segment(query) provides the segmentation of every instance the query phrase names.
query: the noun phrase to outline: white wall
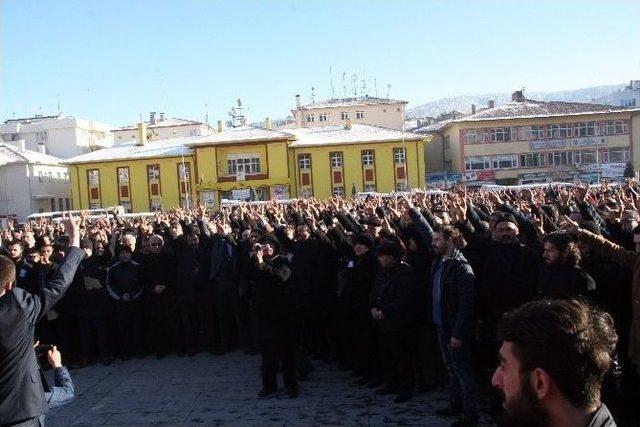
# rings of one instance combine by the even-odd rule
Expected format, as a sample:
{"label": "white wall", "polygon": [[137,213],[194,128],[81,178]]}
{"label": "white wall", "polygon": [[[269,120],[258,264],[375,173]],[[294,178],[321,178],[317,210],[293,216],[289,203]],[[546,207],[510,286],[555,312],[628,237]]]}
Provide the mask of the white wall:
{"label": "white wall", "polygon": [[[26,217],[32,213],[51,211],[51,198],[55,198],[55,210],[60,210],[60,199],[62,199],[62,209],[66,209],[66,198],[70,199],[70,185],[67,168],[63,166],[16,164],[0,165],[0,215],[17,215],[19,221],[24,221]],[[40,199],[36,196],[47,196]],[[42,171],[42,178],[38,175]],[[57,177],[59,172],[61,178]],[[51,178],[48,176],[51,171]]]}
{"label": "white wall", "polygon": [[[147,127],[148,134],[150,129],[153,131],[157,140],[164,139],[168,139],[176,137],[202,136],[208,134],[208,129],[206,125],[196,124],[192,125],[171,126],[155,127]],[[117,129],[112,131],[115,144],[119,143],[126,142],[138,139],[138,129],[121,130]]]}
{"label": "white wall", "polygon": [[[405,114],[405,104],[374,104],[372,105],[340,106],[314,109],[308,110],[294,110],[294,116],[298,127],[310,127],[342,125],[346,122],[342,118],[342,112],[347,112],[349,118],[353,124],[363,124],[377,126],[394,129],[404,130]],[[327,121],[322,122],[318,119],[320,114],[327,114]],[[364,118],[357,120],[357,114],[358,110],[364,112]],[[307,122],[307,115],[313,115],[315,120],[312,122]]]}

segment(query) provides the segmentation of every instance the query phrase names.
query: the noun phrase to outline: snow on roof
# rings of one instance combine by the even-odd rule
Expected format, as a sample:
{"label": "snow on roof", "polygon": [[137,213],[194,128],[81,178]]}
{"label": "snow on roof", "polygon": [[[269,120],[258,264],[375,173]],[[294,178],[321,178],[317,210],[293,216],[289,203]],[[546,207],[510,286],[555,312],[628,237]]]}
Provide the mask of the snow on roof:
{"label": "snow on roof", "polygon": [[522,101],[514,101],[492,108],[486,109],[475,114],[458,119],[456,122],[461,122],[495,120],[523,118],[532,118],[562,116],[573,115],[596,114],[630,111],[640,111],[639,109],[612,106],[599,104],[556,101],[538,101],[525,99]]}
{"label": "snow on roof", "polygon": [[[148,120],[145,123],[148,129],[167,127],[181,126],[190,125],[202,125],[203,123],[198,121],[186,119],[176,118],[167,118],[163,120],[156,120],[156,124],[151,124]],[[124,131],[133,130],[137,129],[138,124],[130,124],[116,129],[113,131]]]}
{"label": "snow on roof", "polygon": [[258,141],[287,140],[292,136],[288,133],[250,126],[241,126],[234,128],[226,128],[221,132],[215,132],[209,135],[203,136],[189,142],[188,146],[201,145],[215,145],[231,143],[253,142]]}
{"label": "snow on roof", "polygon": [[422,134],[427,134],[437,132],[439,131],[454,121],[454,119],[450,119],[437,122],[424,126],[412,130],[412,132]]}
{"label": "snow on roof", "polygon": [[67,164],[90,163],[118,160],[167,157],[175,157],[192,154],[192,150],[186,145],[188,141],[197,139],[203,137],[182,137],[153,141],[149,141],[144,145],[138,145],[137,141],[131,141],[118,144],[110,148],[102,149],[67,159],[61,162]]}
{"label": "snow on roof", "polygon": [[60,164],[62,159],[35,151],[27,150],[23,150],[11,144],[4,143],[0,143],[0,165],[15,163],[29,163],[53,165]]}
{"label": "snow on roof", "polygon": [[386,98],[381,98],[365,96],[365,97],[340,98],[336,98],[301,106],[298,110],[308,110],[333,107],[355,106],[364,105],[373,105],[384,104],[388,105],[395,104],[408,104],[408,101],[398,100]]}
{"label": "snow on roof", "polygon": [[319,146],[328,145],[333,145],[353,143],[370,143],[390,141],[412,141],[424,139],[424,136],[413,133],[375,126],[355,124],[349,130],[342,126],[332,126],[305,128],[288,129],[287,132],[297,137],[289,146],[293,147]]}

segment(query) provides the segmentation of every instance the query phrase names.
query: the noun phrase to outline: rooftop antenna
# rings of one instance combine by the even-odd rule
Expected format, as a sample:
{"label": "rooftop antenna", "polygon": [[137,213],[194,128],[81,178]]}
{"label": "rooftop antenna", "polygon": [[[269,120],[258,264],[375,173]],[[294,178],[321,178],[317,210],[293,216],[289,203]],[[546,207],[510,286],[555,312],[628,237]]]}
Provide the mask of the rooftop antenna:
{"label": "rooftop antenna", "polygon": [[57,102],[57,109],[59,115],[61,113],[61,109],[59,93],[56,94]]}
{"label": "rooftop antenna", "polygon": [[206,103],[204,104],[205,108],[205,122],[207,126],[208,128],[209,126],[209,119],[208,108],[208,104]]}
{"label": "rooftop antenna", "polygon": [[346,98],[347,92],[346,73],[347,72],[343,72],[342,77],[342,97],[345,98]]}
{"label": "rooftop antenna", "polygon": [[315,87],[312,86],[311,89],[311,104],[315,104]]}
{"label": "rooftop antenna", "polygon": [[333,80],[332,71],[332,67],[330,64],[330,70],[329,68],[330,74],[330,81],[331,95],[331,99],[334,99],[335,97]]}
{"label": "rooftop antenna", "polygon": [[378,97],[377,86],[377,78],[374,78],[374,89],[376,99]]}
{"label": "rooftop antenna", "polygon": [[391,84],[387,84],[387,91],[386,98],[389,99],[390,99],[390,90],[392,86]]}
{"label": "rooftop antenna", "polygon": [[357,74],[353,74],[352,77],[352,81],[353,91],[354,97],[357,97],[357,82],[358,78]]}

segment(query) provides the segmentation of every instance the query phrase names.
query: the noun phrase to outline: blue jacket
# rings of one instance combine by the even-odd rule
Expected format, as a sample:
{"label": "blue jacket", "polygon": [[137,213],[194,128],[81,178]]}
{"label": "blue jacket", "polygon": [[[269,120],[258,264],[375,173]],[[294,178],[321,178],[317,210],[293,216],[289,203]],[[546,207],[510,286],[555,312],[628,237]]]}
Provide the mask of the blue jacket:
{"label": "blue jacket", "polygon": [[73,382],[67,368],[63,366],[54,370],[55,384],[50,392],[45,392],[45,397],[49,409],[51,409],[68,404],[75,398]]}

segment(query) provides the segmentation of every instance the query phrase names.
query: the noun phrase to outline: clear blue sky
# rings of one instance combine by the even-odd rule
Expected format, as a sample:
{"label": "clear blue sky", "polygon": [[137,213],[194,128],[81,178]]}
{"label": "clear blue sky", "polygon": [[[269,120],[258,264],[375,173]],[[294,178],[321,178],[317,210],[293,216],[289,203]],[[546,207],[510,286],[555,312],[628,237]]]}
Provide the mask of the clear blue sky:
{"label": "clear blue sky", "polygon": [[386,84],[391,84],[390,96],[410,100],[410,106],[447,96],[510,91],[524,86],[531,91],[561,90],[640,79],[640,1],[403,1],[399,0],[285,1],[141,1],[102,0],[52,1],[5,0],[1,2],[1,119],[56,111],[57,93],[65,113],[118,125],[135,122],[141,113],[166,110],[168,115],[204,120],[206,103],[211,121],[222,119],[236,98],[242,98],[251,121],[287,116],[297,92],[308,102],[312,86],[316,87],[317,99],[329,97],[331,65],[336,95],[342,95],[342,73],[365,75],[372,96],[375,76],[379,95],[386,95]]}

